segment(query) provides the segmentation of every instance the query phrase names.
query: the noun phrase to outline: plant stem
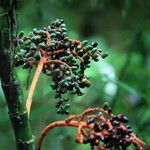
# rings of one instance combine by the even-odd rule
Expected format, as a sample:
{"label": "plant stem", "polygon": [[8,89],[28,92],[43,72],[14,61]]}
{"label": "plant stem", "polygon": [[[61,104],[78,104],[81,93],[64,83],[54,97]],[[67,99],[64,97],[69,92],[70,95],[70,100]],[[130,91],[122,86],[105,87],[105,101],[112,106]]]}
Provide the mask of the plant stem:
{"label": "plant stem", "polygon": [[48,132],[52,130],[52,129],[56,127],[67,126],[74,127],[78,127],[79,124],[78,121],[72,121],[68,123],[67,124],[65,120],[61,120],[63,121],[59,121],[51,123],[48,125],[43,129],[41,134],[38,140],[37,146],[36,150],[40,150],[41,148],[42,143],[44,139]]}
{"label": "plant stem", "polygon": [[0,77],[2,85],[2,87],[6,100],[9,112],[9,115],[14,132],[15,137],[16,141],[17,150],[34,150],[34,139],[32,135],[31,129],[27,112],[24,105],[22,98],[21,91],[19,83],[15,79],[13,69],[13,49],[14,51],[13,43],[14,37],[13,39],[13,34],[15,23],[14,13],[16,6],[17,1],[15,0],[0,0],[0,5],[3,11],[3,14],[7,14],[0,17],[0,69]]}
{"label": "plant stem", "polygon": [[26,103],[26,107],[28,114],[29,115],[30,115],[30,111],[32,103],[32,100],[36,85],[40,75],[43,68],[44,63],[46,60],[46,58],[41,58],[41,59],[38,64],[38,66],[35,73],[30,87],[28,97]]}

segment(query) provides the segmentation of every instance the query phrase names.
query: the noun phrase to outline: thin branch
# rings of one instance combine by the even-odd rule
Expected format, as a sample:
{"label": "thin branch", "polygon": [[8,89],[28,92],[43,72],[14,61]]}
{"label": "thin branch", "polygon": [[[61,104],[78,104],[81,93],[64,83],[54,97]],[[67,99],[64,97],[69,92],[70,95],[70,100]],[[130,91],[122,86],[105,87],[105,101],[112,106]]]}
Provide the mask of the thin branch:
{"label": "thin branch", "polygon": [[43,68],[44,63],[46,60],[46,58],[43,58],[40,60],[35,73],[30,87],[28,97],[26,101],[26,107],[28,114],[29,116],[30,114],[30,110],[31,108],[33,95],[36,87],[36,85],[40,75]]}

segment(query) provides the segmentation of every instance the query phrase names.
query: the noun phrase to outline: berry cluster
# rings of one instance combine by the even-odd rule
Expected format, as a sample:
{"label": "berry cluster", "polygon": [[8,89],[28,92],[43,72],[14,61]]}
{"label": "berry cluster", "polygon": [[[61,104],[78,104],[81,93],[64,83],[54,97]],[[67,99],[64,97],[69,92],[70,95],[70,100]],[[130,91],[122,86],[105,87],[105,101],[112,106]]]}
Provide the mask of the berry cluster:
{"label": "berry cluster", "polygon": [[98,149],[99,150],[128,150],[129,146],[132,144],[139,150],[143,149],[144,142],[135,134],[133,132],[130,125],[125,124],[128,123],[128,119],[125,115],[121,114],[117,115],[112,114],[111,108],[106,109],[98,108],[88,108],[80,115],[73,115],[67,118],[66,120],[54,122],[55,123],[50,124],[43,130],[38,142],[38,150],[40,150],[41,145],[44,138],[48,132],[50,130],[55,127],[62,126],[69,126],[76,127],[77,129],[77,134],[75,135],[75,139],[77,143],[82,144],[90,144],[92,150]]}
{"label": "berry cluster", "polygon": [[90,63],[91,59],[98,62],[98,58],[99,54],[103,59],[108,55],[103,53],[97,47],[98,43],[94,42],[90,44],[86,40],[82,42],[68,38],[66,25],[62,19],[56,19],[51,25],[42,29],[38,29],[34,28],[32,32],[26,37],[23,32],[20,33],[17,40],[19,44],[19,50],[15,56],[14,60],[15,66],[21,66],[26,69],[31,68],[35,65],[36,66],[42,62],[42,69],[43,73],[50,77],[52,81],[50,86],[56,91],[56,97],[58,101],[56,105],[57,109],[58,107],[57,113],[68,114],[67,108],[69,107],[68,99],[62,97],[62,95],[69,91],[74,94],[76,94],[79,96],[83,94],[81,89],[90,86],[90,83],[88,79],[85,74],[85,69],[90,67]]}

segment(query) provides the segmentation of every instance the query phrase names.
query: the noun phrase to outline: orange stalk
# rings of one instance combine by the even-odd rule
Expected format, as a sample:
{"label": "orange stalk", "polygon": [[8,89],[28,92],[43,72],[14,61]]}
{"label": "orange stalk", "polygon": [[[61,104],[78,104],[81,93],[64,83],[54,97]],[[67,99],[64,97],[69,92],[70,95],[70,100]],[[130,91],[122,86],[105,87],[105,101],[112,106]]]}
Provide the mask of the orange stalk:
{"label": "orange stalk", "polygon": [[[41,148],[42,143],[45,137],[50,130],[56,127],[64,126],[77,127],[80,125],[84,127],[91,128],[93,127],[93,124],[89,124],[89,125],[85,122],[74,121],[70,121],[69,123],[64,120],[60,121],[54,122],[46,126],[43,130],[39,138],[37,145],[37,150],[40,150]],[[81,143],[83,143],[83,141],[81,141],[80,140],[78,141],[76,142],[79,142],[80,141]]]}
{"label": "orange stalk", "polygon": [[29,91],[26,103],[26,107],[28,114],[29,115],[30,115],[30,111],[32,103],[33,96],[36,86],[37,82],[43,68],[43,66],[46,60],[46,58],[41,58],[41,59],[38,64],[37,68],[32,81]]}

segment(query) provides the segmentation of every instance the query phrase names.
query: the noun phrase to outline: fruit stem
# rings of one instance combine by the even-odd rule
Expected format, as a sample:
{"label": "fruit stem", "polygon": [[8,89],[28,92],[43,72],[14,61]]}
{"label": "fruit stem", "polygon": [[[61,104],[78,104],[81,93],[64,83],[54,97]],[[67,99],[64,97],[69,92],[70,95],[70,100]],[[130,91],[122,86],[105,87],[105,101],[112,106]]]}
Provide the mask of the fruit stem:
{"label": "fruit stem", "polygon": [[29,117],[30,113],[32,102],[34,92],[38,81],[40,75],[43,68],[44,62],[45,64],[46,58],[44,57],[42,57],[39,62],[35,73],[31,84],[30,87],[28,95],[26,102],[26,107],[28,114]]}

